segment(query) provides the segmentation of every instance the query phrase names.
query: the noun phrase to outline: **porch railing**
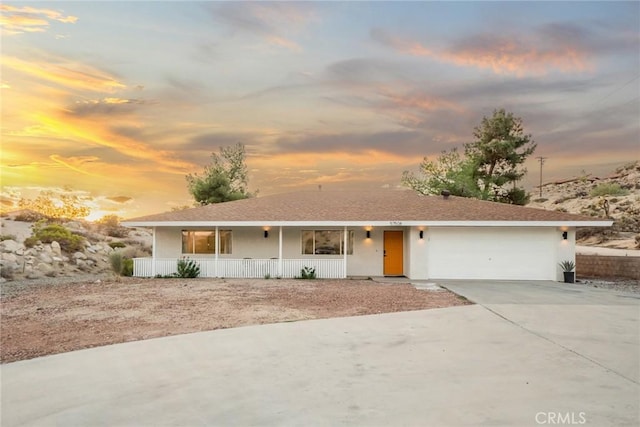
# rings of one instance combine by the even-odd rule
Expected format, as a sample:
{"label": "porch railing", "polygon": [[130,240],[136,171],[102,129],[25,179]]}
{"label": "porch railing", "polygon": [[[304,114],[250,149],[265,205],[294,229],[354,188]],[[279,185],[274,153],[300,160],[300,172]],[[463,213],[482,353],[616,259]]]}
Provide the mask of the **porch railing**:
{"label": "porch railing", "polygon": [[[217,259],[206,259],[190,258],[200,266],[200,277],[252,278],[276,277],[291,278],[300,276],[301,269],[305,267],[315,268],[317,278],[344,278],[344,259],[282,259],[282,273],[279,272],[279,259]],[[153,258],[135,258],[133,275],[137,277],[152,277],[156,275],[164,276],[176,273],[178,258],[155,258],[155,270]]]}

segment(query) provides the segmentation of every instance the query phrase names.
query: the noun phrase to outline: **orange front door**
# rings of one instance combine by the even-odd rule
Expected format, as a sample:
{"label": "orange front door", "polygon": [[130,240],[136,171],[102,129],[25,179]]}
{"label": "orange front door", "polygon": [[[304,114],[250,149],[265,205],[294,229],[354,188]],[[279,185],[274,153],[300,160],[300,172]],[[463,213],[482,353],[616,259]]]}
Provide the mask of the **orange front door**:
{"label": "orange front door", "polygon": [[384,231],[384,276],[399,276],[403,275],[403,231]]}

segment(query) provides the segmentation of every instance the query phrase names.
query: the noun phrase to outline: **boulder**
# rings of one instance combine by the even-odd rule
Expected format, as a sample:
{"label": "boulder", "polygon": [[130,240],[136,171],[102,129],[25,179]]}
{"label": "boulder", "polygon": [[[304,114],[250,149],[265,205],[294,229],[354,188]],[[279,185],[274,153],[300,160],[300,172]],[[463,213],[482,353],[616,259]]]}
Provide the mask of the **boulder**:
{"label": "boulder", "polygon": [[3,252],[10,252],[12,253],[17,251],[22,248],[22,244],[15,241],[11,239],[7,240],[5,240],[1,242],[0,243],[0,250]]}
{"label": "boulder", "polygon": [[51,248],[53,253],[57,256],[61,256],[62,252],[61,253],[61,248],[60,244],[56,241],[53,241],[51,244]]}
{"label": "boulder", "polygon": [[78,260],[86,260],[87,258],[87,256],[82,252],[75,252],[72,257],[76,262],[76,264]]}
{"label": "boulder", "polygon": [[7,261],[10,263],[17,263],[18,259],[16,255],[12,253],[2,253],[1,258],[2,260]]}
{"label": "boulder", "polygon": [[42,262],[38,264],[37,263],[36,269],[45,275],[50,274],[54,271],[53,267],[46,263]]}
{"label": "boulder", "polygon": [[43,252],[39,254],[38,259],[44,263],[50,264],[53,263],[53,258],[50,253],[44,252]]}

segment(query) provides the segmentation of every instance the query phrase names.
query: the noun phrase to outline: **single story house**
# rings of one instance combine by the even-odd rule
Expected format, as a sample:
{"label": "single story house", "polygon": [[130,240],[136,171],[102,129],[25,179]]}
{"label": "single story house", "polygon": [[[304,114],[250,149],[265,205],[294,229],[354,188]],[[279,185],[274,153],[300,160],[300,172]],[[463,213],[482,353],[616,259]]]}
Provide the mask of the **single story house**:
{"label": "single story house", "polygon": [[153,231],[153,257],[134,259],[134,275],[144,277],[169,274],[176,271],[177,260],[185,256],[198,262],[204,277],[297,277],[304,267],[315,268],[317,278],[404,276],[410,279],[441,279],[562,280],[562,272],[559,263],[566,260],[575,261],[575,227],[612,226],[610,220],[451,196],[425,196],[410,190],[381,190],[377,191],[312,191],[251,198],[147,216],[124,221],[123,225],[131,227],[150,227]]}

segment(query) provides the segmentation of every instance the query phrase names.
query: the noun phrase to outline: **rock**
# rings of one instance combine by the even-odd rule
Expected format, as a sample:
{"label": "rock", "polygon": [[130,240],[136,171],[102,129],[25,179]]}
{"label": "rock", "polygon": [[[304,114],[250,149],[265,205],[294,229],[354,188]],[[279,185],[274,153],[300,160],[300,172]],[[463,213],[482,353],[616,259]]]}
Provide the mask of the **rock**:
{"label": "rock", "polygon": [[3,252],[15,252],[20,249],[22,248],[22,244],[19,243],[11,239],[7,240],[5,240],[1,242],[0,243],[0,250]]}
{"label": "rock", "polygon": [[75,252],[72,257],[76,262],[76,264],[78,260],[86,260],[87,258],[87,256],[82,252]]}
{"label": "rock", "polygon": [[11,263],[17,263],[18,259],[16,255],[12,253],[2,253],[1,258],[3,260],[7,261]]}
{"label": "rock", "polygon": [[52,257],[49,253],[43,252],[39,254],[38,259],[44,263],[50,264],[53,262],[53,258]]}
{"label": "rock", "polygon": [[53,253],[52,249],[50,245],[44,245],[43,250],[44,253],[51,254]]}
{"label": "rock", "polygon": [[25,277],[28,279],[38,279],[42,277],[43,276],[36,271],[32,270],[27,273]]}
{"label": "rock", "polygon": [[53,241],[51,244],[51,248],[54,254],[58,256],[61,256],[62,252],[61,253],[61,248],[60,244],[56,241]]}
{"label": "rock", "polygon": [[89,246],[85,249],[89,252],[93,254],[95,254],[97,251],[95,247],[93,246]]}
{"label": "rock", "polygon": [[50,274],[53,270],[53,269],[49,264],[42,262],[38,264],[37,263],[36,269],[45,275]]}

